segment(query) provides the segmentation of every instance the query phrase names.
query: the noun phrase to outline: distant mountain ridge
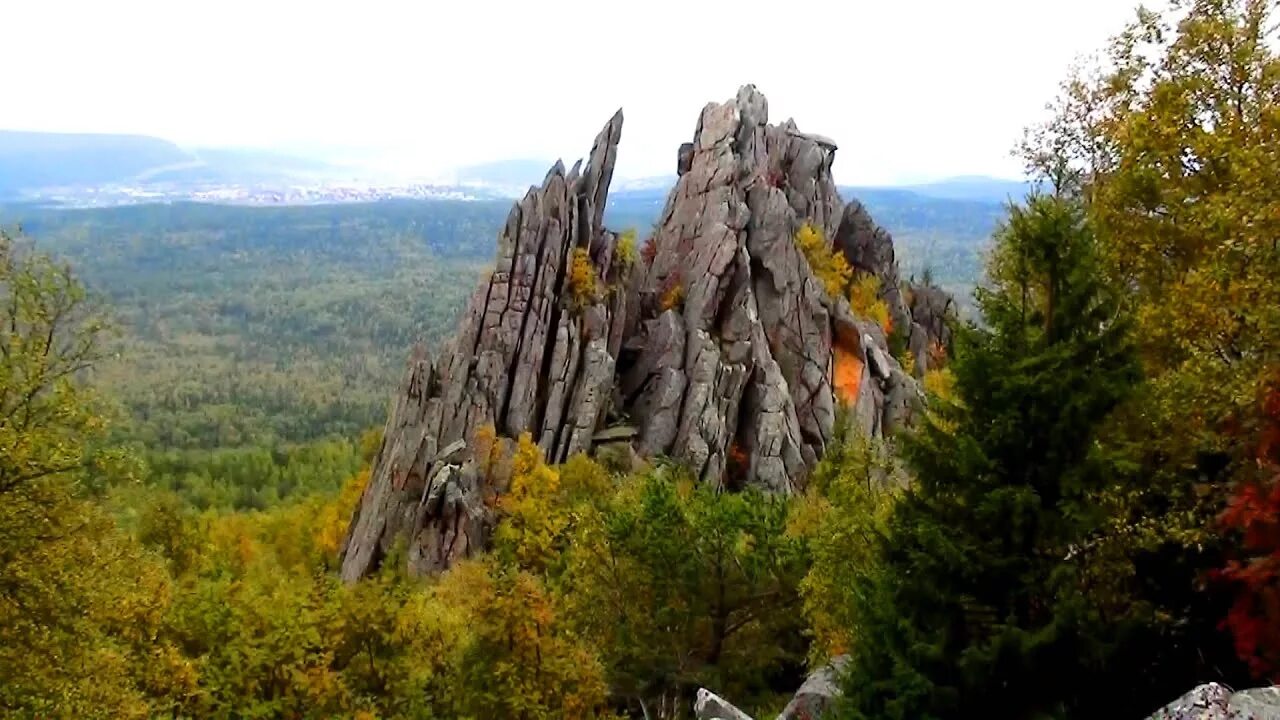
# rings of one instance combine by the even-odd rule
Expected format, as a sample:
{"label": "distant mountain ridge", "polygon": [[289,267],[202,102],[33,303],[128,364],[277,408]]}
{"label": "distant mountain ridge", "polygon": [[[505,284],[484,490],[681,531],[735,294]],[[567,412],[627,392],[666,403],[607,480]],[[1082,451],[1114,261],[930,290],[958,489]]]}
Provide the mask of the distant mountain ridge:
{"label": "distant mountain ridge", "polygon": [[1035,188],[1034,184],[1025,180],[1006,179],[977,175],[968,175],[947,178],[933,182],[898,186],[877,186],[877,189],[890,189],[895,188],[912,192],[921,195],[940,199],[991,202],[1003,204],[1010,200],[1019,201]]}
{"label": "distant mountain ridge", "polygon": [[322,162],[275,153],[249,149],[185,149],[168,140],[143,135],[33,132],[27,131],[0,130],[0,197],[39,197],[43,192],[57,188],[90,188],[122,184],[166,184],[188,185],[282,181],[303,177],[331,175],[339,169]]}
{"label": "distant mountain ridge", "polygon": [[133,177],[151,170],[187,164],[194,160],[193,156],[169,141],[140,135],[63,134],[0,130],[0,191],[16,191],[34,188],[111,182]]}

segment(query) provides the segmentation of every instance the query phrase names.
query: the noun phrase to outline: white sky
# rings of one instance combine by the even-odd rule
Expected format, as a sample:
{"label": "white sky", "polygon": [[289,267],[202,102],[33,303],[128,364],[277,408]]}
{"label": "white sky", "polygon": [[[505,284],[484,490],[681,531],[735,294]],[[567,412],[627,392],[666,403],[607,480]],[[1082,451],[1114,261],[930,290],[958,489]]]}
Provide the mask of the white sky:
{"label": "white sky", "polygon": [[702,105],[731,97],[742,83],[753,82],[769,97],[772,121],[794,117],[802,130],[828,135],[838,142],[836,177],[845,184],[906,182],[963,174],[1018,175],[1020,165],[1008,154],[1024,126],[1038,118],[1073,58],[1097,49],[1132,16],[1134,0],[848,0],[842,1],[574,0],[322,1],[244,0],[0,0],[0,91],[6,97],[0,127],[54,131],[128,132],[161,136],[187,146],[242,146],[375,152],[397,170],[430,176],[461,164],[516,157],[575,159],[587,153],[594,135],[618,106],[626,113],[618,173],[624,178],[673,173],[678,144],[691,138]]}

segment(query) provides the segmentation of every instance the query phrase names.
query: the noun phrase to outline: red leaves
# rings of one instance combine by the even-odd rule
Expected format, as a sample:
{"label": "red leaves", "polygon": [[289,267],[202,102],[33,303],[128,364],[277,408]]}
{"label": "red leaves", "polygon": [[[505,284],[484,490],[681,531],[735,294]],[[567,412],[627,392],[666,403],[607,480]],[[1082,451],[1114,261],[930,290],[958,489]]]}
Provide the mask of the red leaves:
{"label": "red leaves", "polygon": [[657,253],[657,237],[655,233],[646,239],[641,251],[641,255],[646,264],[651,265],[656,257]]}
{"label": "red leaves", "polygon": [[1238,534],[1242,559],[1231,561],[1214,576],[1235,586],[1237,593],[1235,601],[1222,625],[1232,633],[1237,654],[1257,676],[1280,682],[1280,372],[1277,372],[1264,393],[1261,404],[1262,418],[1255,456],[1259,472],[1256,480],[1242,483],[1229,500],[1220,520],[1225,528]]}
{"label": "red leaves", "polygon": [[726,474],[729,486],[733,488],[740,488],[744,486],[746,481],[750,463],[749,457],[746,451],[735,439],[729,444],[726,460]]}

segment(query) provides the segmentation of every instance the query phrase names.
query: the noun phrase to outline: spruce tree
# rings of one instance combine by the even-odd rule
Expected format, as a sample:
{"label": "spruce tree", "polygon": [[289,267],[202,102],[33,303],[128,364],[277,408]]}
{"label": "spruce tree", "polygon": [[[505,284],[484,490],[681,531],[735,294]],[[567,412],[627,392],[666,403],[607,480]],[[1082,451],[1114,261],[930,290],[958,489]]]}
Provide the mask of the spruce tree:
{"label": "spruce tree", "polygon": [[882,572],[862,596],[863,634],[858,640],[846,695],[853,715],[861,717],[1031,717],[1064,714],[1078,708],[1085,676],[1100,668],[1106,652],[1088,626],[1087,608],[1068,559],[1086,538],[1089,510],[1081,498],[1106,472],[1095,451],[1095,429],[1137,381],[1135,360],[1117,304],[1096,269],[1095,243],[1078,201],[1061,196],[1031,196],[1024,206],[1015,206],[996,235],[985,287],[976,292],[984,323],[959,329],[952,367],[956,380],[954,401],[936,401],[921,429],[904,443],[915,481],[893,512],[881,543]]}

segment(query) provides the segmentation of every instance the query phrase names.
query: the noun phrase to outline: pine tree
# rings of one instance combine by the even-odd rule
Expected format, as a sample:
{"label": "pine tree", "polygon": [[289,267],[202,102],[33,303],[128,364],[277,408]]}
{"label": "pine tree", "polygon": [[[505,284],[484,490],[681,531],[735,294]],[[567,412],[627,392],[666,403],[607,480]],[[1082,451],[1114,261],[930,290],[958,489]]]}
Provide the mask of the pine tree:
{"label": "pine tree", "polygon": [[938,406],[905,448],[915,482],[895,508],[879,544],[883,569],[873,587],[862,594],[863,636],[856,639],[854,670],[847,692],[855,715],[866,717],[1028,717],[1076,708],[1083,678],[1103,655],[1087,628],[1086,609],[1066,561],[1087,533],[1088,511],[1081,499],[1104,471],[1095,456],[1094,430],[1136,382],[1137,369],[1125,326],[1096,270],[1095,244],[1079,202],[1060,196],[1032,196],[1023,207],[1013,207],[995,239],[987,286],[976,294],[986,325],[960,329],[954,363],[956,400]]}

